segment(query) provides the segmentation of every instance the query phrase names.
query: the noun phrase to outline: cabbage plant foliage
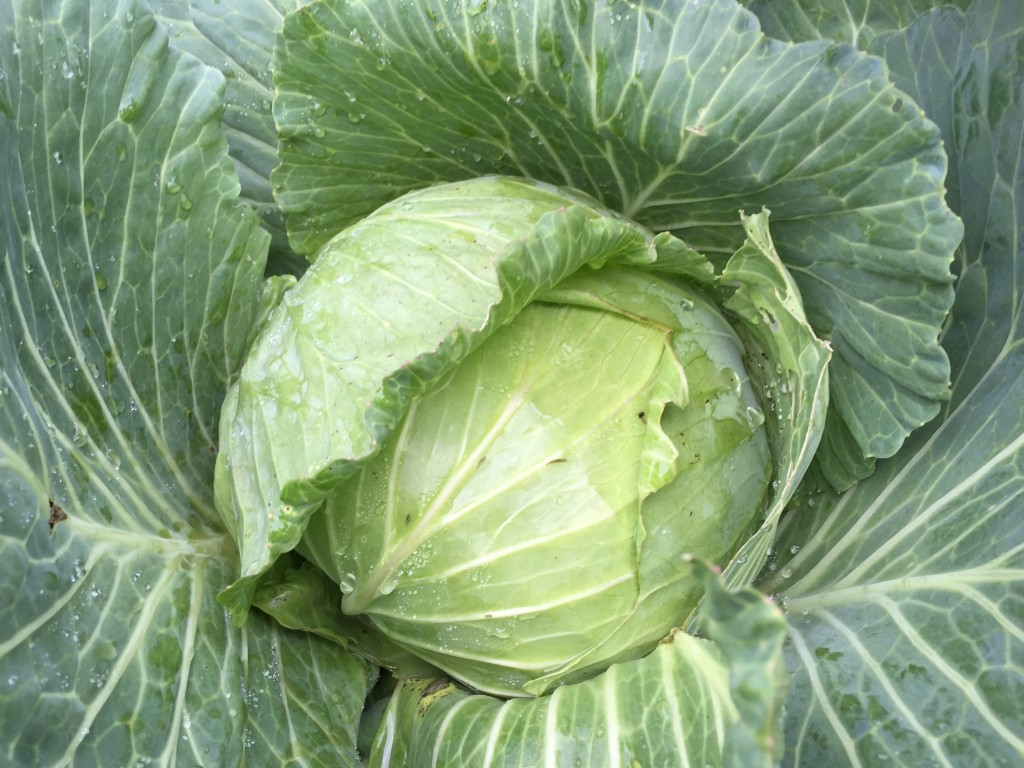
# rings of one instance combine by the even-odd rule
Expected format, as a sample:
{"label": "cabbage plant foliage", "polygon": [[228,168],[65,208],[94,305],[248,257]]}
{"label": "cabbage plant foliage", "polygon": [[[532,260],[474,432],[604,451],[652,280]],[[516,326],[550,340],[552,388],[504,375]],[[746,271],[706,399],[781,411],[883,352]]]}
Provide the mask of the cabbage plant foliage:
{"label": "cabbage plant foliage", "polygon": [[1024,170],[1024,17],[1014,0],[778,0],[189,0],[13,0],[0,6],[0,718],[0,763],[7,765],[635,766],[1012,765],[1024,753],[1023,582],[1024,357],[1020,333]]}

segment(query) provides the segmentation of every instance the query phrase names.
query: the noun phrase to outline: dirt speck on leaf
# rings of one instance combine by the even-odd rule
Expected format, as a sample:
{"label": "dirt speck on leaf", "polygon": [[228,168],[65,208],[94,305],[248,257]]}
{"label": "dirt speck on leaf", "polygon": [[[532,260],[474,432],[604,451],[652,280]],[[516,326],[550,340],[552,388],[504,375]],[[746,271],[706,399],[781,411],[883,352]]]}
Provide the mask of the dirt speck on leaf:
{"label": "dirt speck on leaf", "polygon": [[49,501],[49,525],[51,532],[54,530],[57,525],[67,519],[67,515],[61,507],[51,498]]}

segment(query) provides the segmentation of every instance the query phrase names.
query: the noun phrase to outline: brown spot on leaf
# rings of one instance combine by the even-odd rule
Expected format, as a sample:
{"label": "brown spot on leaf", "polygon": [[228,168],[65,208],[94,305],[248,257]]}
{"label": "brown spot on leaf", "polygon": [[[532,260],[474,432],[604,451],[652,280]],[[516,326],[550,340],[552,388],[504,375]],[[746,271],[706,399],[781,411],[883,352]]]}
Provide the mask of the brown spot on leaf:
{"label": "brown spot on leaf", "polygon": [[450,681],[446,678],[438,678],[433,681],[426,687],[420,697],[423,698],[429,696],[441,690],[449,685]]}
{"label": "brown spot on leaf", "polygon": [[67,515],[61,507],[51,498],[49,501],[49,525],[51,532],[55,529],[56,525],[66,520],[67,519]]}

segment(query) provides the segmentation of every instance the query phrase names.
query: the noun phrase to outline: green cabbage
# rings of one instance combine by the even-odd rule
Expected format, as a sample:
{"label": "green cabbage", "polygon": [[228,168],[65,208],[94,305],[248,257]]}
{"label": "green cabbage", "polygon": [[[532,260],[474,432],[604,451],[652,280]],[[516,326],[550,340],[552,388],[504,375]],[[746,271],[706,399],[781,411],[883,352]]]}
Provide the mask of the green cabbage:
{"label": "green cabbage", "polygon": [[612,765],[1009,765],[1023,754],[1020,615],[1024,449],[1021,256],[1024,27],[1017,0],[771,0],[313,0],[15,0],[0,4],[0,757],[2,765]]}

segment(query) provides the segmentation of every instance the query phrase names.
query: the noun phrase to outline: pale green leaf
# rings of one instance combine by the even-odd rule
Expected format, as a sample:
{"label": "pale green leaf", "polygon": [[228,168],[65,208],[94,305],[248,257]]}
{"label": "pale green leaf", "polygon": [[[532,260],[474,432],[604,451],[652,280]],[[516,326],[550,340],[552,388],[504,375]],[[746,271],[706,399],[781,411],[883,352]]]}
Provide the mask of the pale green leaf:
{"label": "pale green leaf", "polygon": [[253,605],[271,616],[284,627],[312,633],[328,640],[402,676],[419,676],[440,674],[439,670],[397,646],[365,620],[343,614],[340,609],[341,599],[337,584],[329,579],[322,571],[293,552],[278,559],[260,581],[253,597]]}
{"label": "pale green leaf", "polygon": [[731,595],[708,579],[710,599],[705,603],[704,639],[677,631],[644,659],[613,667],[589,681],[558,688],[546,697],[505,701],[467,692],[444,679],[414,678],[403,682],[391,700],[375,740],[370,762],[371,766],[490,766],[584,765],[721,766],[748,768],[772,765],[779,752],[777,728],[785,676],[780,656],[785,621],[763,597],[748,589]]}
{"label": "pale green leaf", "polygon": [[299,541],[308,519],[329,493],[372,457],[403,415],[412,398],[434,385],[488,336],[538,295],[587,263],[615,259],[649,261],[655,257],[650,234],[614,215],[580,203],[547,185],[493,177],[424,190],[385,206],[335,239],[275,309],[248,356],[239,381],[226,397],[221,424],[226,443],[217,465],[217,501],[240,545],[243,578],[224,599],[237,612],[245,609],[254,578]]}

